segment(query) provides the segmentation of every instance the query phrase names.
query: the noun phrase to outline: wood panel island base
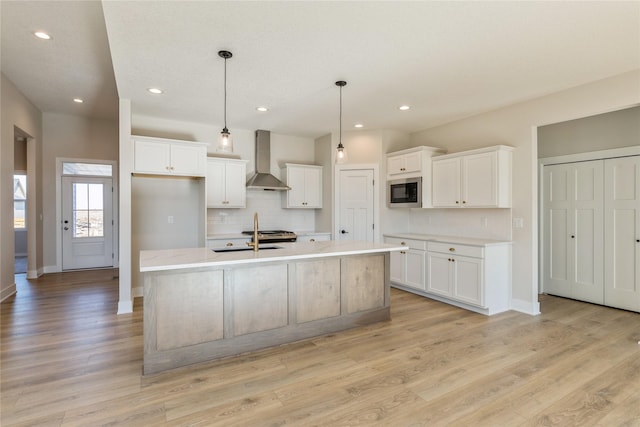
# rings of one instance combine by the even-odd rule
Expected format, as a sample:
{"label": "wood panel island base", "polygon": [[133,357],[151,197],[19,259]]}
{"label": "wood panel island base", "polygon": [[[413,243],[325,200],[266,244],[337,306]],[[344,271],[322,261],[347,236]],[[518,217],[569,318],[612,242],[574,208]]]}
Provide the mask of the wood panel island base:
{"label": "wood panel island base", "polygon": [[277,244],[279,248],[259,251],[237,251],[218,253],[205,248],[141,252],[140,263],[144,277],[144,375],[155,374],[166,370],[252,351],[390,319],[389,294],[389,252],[403,249],[394,245],[359,242],[328,241],[322,242]]}

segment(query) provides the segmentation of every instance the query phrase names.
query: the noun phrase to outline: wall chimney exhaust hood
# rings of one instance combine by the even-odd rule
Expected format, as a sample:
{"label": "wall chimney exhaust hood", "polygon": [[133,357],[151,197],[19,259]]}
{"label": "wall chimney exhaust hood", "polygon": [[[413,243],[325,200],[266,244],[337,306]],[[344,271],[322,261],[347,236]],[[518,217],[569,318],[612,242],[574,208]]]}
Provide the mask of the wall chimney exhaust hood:
{"label": "wall chimney exhaust hood", "polygon": [[262,130],[255,130],[255,161],[256,173],[247,181],[246,185],[247,189],[276,190],[290,190],[290,188],[270,173],[270,131]]}

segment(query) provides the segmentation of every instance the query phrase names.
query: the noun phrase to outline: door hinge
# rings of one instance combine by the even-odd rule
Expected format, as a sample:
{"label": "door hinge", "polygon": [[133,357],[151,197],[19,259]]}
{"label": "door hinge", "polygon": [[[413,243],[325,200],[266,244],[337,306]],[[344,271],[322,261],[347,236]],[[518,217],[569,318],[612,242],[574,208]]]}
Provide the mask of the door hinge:
{"label": "door hinge", "polygon": [[114,225],[114,220],[112,220],[112,225]]}
{"label": "door hinge", "polygon": [[114,259],[114,253],[112,253],[112,259]]}
{"label": "door hinge", "polygon": [[372,186],[375,186],[375,180],[372,180]]}
{"label": "door hinge", "polygon": [[372,224],[372,229],[376,230],[375,229],[375,224]]}

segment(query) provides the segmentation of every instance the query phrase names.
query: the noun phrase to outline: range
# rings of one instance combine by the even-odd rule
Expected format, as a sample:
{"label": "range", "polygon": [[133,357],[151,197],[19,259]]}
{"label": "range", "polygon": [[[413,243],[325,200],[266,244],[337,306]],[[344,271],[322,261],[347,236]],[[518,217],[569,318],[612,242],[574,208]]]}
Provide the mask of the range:
{"label": "range", "polygon": [[[258,241],[261,242],[271,243],[284,242],[294,242],[297,240],[297,236],[294,232],[282,230],[258,230]],[[242,234],[248,235],[252,235],[252,243],[254,231],[243,231]]]}

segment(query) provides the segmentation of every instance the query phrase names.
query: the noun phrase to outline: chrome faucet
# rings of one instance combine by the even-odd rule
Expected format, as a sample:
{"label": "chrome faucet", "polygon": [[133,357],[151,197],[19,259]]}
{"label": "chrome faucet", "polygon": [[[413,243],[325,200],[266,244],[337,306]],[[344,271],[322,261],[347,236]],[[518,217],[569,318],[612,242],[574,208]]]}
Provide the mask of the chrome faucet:
{"label": "chrome faucet", "polygon": [[247,242],[247,245],[253,247],[254,252],[258,252],[259,248],[258,229],[258,214],[256,211],[254,214],[254,223],[253,238],[253,242]]}

